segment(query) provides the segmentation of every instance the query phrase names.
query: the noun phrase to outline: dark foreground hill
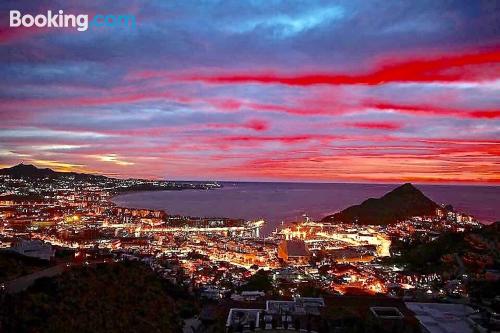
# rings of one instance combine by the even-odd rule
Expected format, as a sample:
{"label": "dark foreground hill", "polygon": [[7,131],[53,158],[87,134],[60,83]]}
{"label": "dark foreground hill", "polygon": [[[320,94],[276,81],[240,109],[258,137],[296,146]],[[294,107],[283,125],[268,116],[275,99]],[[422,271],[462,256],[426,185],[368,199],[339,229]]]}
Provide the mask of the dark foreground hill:
{"label": "dark foreground hill", "polygon": [[49,267],[51,265],[48,261],[32,257],[24,256],[15,252],[0,250],[0,283],[17,278],[21,276],[29,274],[37,270]]}
{"label": "dark foreground hill", "polygon": [[0,300],[0,332],[7,332],[181,332],[182,315],[187,309],[191,311],[195,310],[195,304],[187,293],[161,279],[145,265],[135,262],[124,262],[74,268],[54,278],[43,278],[36,280],[35,284],[26,291],[18,294],[6,295],[4,300]]}
{"label": "dark foreground hill", "polygon": [[328,216],[323,219],[324,222],[333,222],[356,223],[364,225],[385,225],[395,223],[398,221],[414,216],[434,215],[439,206],[410,183],[407,183],[400,186],[378,199],[370,198],[359,205],[355,205],[335,214]]}

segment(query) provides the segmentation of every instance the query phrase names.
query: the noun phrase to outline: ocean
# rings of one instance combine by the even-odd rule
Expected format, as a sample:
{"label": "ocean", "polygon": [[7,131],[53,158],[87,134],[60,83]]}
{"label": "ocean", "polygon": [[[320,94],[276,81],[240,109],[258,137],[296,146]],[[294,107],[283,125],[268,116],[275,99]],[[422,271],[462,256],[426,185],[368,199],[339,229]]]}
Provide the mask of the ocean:
{"label": "ocean", "polygon": [[[225,217],[249,219],[264,219],[268,222],[263,230],[264,234],[271,232],[283,222],[290,222],[302,219],[302,215],[306,214],[313,219],[320,219],[325,216],[336,212],[354,204],[358,204],[371,197],[379,197],[399,186],[392,184],[301,183],[222,182],[223,188],[211,190],[197,190],[142,192],[127,193],[114,197],[112,201],[118,205],[133,208],[163,209],[169,214],[210,217]],[[440,185],[415,185],[426,195],[439,204],[451,204],[458,211],[473,215],[481,222],[487,224],[500,220],[500,186],[462,186]]]}

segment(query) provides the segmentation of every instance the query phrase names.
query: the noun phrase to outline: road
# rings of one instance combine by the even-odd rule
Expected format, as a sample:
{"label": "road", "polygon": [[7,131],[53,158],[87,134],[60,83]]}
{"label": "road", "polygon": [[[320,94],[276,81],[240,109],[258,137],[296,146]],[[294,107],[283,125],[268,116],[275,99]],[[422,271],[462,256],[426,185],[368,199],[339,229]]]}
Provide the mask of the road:
{"label": "road", "polygon": [[10,281],[4,282],[5,288],[5,292],[10,293],[16,293],[25,290],[34,283],[36,279],[43,277],[52,277],[60,274],[66,269],[70,267],[78,266],[83,265],[92,265],[104,263],[109,262],[105,259],[99,259],[97,260],[91,260],[84,263],[63,263],[26,275]]}
{"label": "road", "polygon": [[58,264],[60,265],[53,266],[18,278],[4,283],[5,285],[5,291],[8,293],[16,293],[22,291],[26,289],[33,284],[36,279],[43,277],[52,277],[61,274],[64,270],[67,264]]}

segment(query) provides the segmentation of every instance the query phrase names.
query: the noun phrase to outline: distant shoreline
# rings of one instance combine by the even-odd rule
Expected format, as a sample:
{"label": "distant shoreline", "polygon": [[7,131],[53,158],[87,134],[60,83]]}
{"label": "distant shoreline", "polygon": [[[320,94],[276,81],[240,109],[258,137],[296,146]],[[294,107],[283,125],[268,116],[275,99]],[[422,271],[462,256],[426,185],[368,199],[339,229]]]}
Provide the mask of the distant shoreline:
{"label": "distant shoreline", "polygon": [[[108,199],[110,202],[118,206],[121,206],[112,200],[114,199],[122,196],[146,193],[167,192],[171,192],[192,191],[211,191],[221,189],[219,188],[204,189],[198,188],[186,188],[182,189],[162,189],[140,190],[134,190],[115,193],[111,195]],[[126,207],[124,208],[135,209],[147,209],[149,208],[139,207]]]}
{"label": "distant shoreline", "polygon": [[[289,222],[301,220],[304,213],[313,219],[317,220],[353,205],[359,204],[370,197],[379,197],[395,186],[387,184],[355,184],[321,183],[219,182],[224,185],[224,191],[213,191],[209,194],[204,191],[183,191],[172,193],[174,191],[155,191],[163,194],[150,194],[154,191],[138,191],[118,194],[110,198],[111,202],[122,207],[141,209],[157,209],[173,215],[251,219],[262,218],[268,222],[266,229],[272,230],[280,225],[282,221]],[[457,211],[472,215],[483,224],[487,225],[499,221],[498,212],[495,203],[496,197],[500,196],[500,188],[489,186],[470,186],[418,185],[420,189],[439,204],[451,203]]]}
{"label": "distant shoreline", "polygon": [[[447,187],[451,186],[458,187],[483,187],[500,188],[500,184],[486,184],[478,183],[480,184],[468,183],[424,183],[414,182],[410,180],[403,180],[398,182],[367,182],[369,183],[361,182],[340,182],[332,181],[334,182],[322,181],[318,182],[304,181],[217,181],[217,183],[222,184],[290,184],[331,185],[385,185],[389,186],[390,185],[395,186],[400,185],[406,182],[409,182],[417,186],[440,186]],[[200,181],[172,180],[165,180],[166,182],[185,183],[208,183],[208,181],[198,180]]]}

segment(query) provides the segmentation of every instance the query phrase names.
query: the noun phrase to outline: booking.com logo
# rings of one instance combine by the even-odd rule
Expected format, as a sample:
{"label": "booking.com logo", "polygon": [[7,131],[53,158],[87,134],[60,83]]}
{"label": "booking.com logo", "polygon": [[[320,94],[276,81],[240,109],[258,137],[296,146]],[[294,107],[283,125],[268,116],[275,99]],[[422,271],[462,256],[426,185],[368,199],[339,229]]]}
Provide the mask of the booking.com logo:
{"label": "booking.com logo", "polygon": [[52,28],[76,28],[76,30],[82,32],[87,31],[89,27],[108,27],[112,28],[121,27],[126,28],[131,27],[135,28],[136,24],[135,16],[126,14],[124,15],[115,15],[109,14],[105,15],[99,14],[94,15],[92,19],[89,20],[89,15],[85,14],[73,15],[75,14],[65,14],[62,9],[55,13],[48,9],[46,16],[45,14],[32,15],[28,14],[22,15],[20,11],[16,10],[10,10],[10,27],[33,27],[33,26],[41,28],[47,27]]}

